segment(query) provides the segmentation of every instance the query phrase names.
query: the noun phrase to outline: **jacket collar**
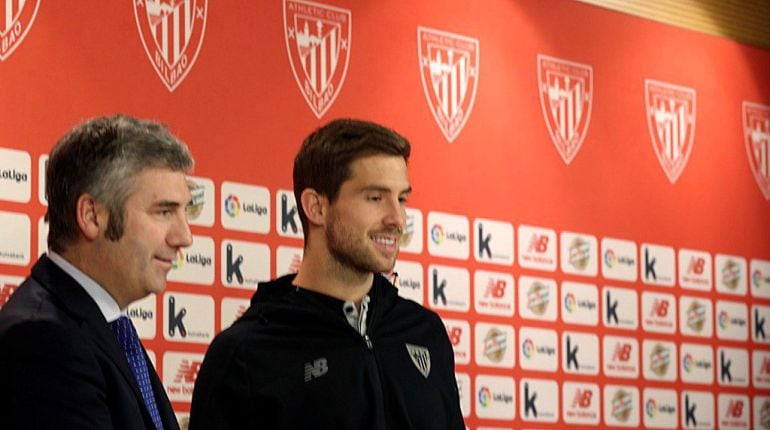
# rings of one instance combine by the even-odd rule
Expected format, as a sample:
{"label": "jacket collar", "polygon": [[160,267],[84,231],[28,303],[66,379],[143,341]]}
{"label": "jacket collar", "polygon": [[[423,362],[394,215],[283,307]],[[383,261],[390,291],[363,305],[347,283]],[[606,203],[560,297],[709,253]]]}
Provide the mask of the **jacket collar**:
{"label": "jacket collar", "polygon": [[[33,267],[30,275],[56,299],[70,316],[78,322],[81,327],[88,325],[87,329],[83,330],[84,334],[92,337],[94,342],[116,365],[136,396],[143,411],[143,415],[146,422],[152,422],[140,391],[135,377],[119,344],[115,335],[96,304],[93,300],[78,283],[44,254]],[[157,404],[161,407],[161,401]]]}

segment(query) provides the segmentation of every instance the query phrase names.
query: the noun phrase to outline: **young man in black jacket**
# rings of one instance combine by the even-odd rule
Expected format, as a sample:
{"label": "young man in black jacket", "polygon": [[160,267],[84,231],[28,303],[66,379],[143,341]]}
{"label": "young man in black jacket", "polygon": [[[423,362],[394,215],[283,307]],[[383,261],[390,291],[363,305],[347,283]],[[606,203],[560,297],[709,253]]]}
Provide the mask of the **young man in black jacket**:
{"label": "young man in black jacket", "polygon": [[436,314],[398,296],[395,286],[379,274],[393,269],[405,221],[405,202],[411,191],[406,167],[411,145],[396,132],[373,123],[353,120],[336,120],[308,135],[294,161],[294,191],[305,236],[304,256],[299,272],[260,285],[245,316],[215,338],[201,367],[193,396],[190,429],[435,429],[445,430],[464,429],[454,371],[453,352],[442,322]]}

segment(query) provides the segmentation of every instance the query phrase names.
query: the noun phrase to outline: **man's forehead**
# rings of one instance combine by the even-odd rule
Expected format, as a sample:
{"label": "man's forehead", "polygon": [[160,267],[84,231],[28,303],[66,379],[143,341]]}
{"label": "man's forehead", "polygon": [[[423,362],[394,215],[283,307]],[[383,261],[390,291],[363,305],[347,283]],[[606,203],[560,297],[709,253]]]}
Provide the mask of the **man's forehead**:
{"label": "man's forehead", "polygon": [[407,167],[404,159],[400,156],[378,155],[358,159],[351,164],[351,168],[350,175],[343,185],[348,184],[358,189],[378,189],[393,191],[401,193],[411,188],[409,181]]}

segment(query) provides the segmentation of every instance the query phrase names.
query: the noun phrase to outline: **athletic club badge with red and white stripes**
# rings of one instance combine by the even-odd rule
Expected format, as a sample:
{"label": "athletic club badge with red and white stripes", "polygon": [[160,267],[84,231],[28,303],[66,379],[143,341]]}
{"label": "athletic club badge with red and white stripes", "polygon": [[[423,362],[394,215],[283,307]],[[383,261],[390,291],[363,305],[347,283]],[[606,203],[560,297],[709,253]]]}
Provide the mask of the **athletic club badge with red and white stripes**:
{"label": "athletic club badge with red and white stripes", "polygon": [[742,110],[745,144],[746,149],[749,162],[756,181],[765,198],[770,201],[770,106],[763,105],[744,101]]}
{"label": "athletic club badge with red and white stripes", "polygon": [[553,142],[565,163],[569,165],[579,150],[585,138],[590,120],[593,95],[593,71],[591,66],[560,59],[543,55],[538,55],[538,80],[541,106],[546,124]]}
{"label": "athletic club badge with red and white stripes", "polygon": [[36,16],[39,6],[41,0],[0,0],[0,61],[6,60],[22,42],[32,25]]}
{"label": "athletic club badge with red and white stripes", "polygon": [[146,52],[156,72],[169,91],[173,92],[186,77],[193,66],[201,49],[204,35],[207,13],[207,0],[134,0],[134,7],[135,16],[140,36]]}
{"label": "athletic club badge with red and white stripes", "polygon": [[321,118],[334,102],[344,82],[349,61],[351,44],[352,14],[349,10],[309,1],[295,0],[284,0],[284,23],[286,47],[295,79],[307,103],[317,118]]}
{"label": "athletic club badge with red and white stripes", "polygon": [[459,134],[469,117],[474,103],[479,73],[479,43],[477,39],[424,27],[418,27],[418,51],[420,71],[424,92],[434,117],[445,137],[451,143]]}
{"label": "athletic club badge with red and white stripes", "polygon": [[647,79],[645,85],[646,108],[649,132],[655,152],[662,167],[671,183],[675,183],[686,165],[692,150],[695,132],[696,118],[696,93],[694,89],[653,80]]}

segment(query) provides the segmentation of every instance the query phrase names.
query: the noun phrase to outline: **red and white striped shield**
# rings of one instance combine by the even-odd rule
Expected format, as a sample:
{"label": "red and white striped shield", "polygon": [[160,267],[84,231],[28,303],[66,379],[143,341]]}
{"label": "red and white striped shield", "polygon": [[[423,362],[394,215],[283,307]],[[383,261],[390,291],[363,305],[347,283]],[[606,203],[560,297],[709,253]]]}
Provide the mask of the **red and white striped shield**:
{"label": "red and white striped shield", "polygon": [[334,102],[344,82],[349,61],[351,44],[352,14],[350,10],[304,0],[284,0],[284,23],[286,47],[295,79],[307,103],[317,118],[321,118]]}
{"label": "red and white striped shield", "polygon": [[538,55],[538,78],[541,108],[552,140],[562,158],[566,164],[570,164],[579,150],[585,138],[590,120],[593,95],[593,72],[591,66],[543,55]]}
{"label": "red and white striped shield", "polygon": [[695,89],[648,79],[645,82],[646,109],[649,131],[653,147],[660,163],[671,183],[675,183],[686,165],[693,148],[696,120],[696,94]]}
{"label": "red and white striped shield", "polygon": [[26,36],[34,21],[40,4],[40,0],[0,0],[0,61],[6,60],[20,44]]}
{"label": "red and white striped shield", "polygon": [[156,72],[169,91],[173,92],[186,77],[196,61],[202,45],[205,29],[207,13],[207,0],[140,0],[133,2],[136,21],[141,39],[147,54]]}
{"label": "red and white striped shield", "polygon": [[745,141],[745,145],[749,162],[756,181],[765,198],[770,201],[770,106],[763,105],[749,102],[743,102],[742,112]]}
{"label": "red and white striped shield", "polygon": [[468,119],[474,103],[479,74],[479,44],[478,39],[424,27],[418,27],[418,52],[420,71],[424,92],[433,115],[443,134],[450,143],[458,136]]}

